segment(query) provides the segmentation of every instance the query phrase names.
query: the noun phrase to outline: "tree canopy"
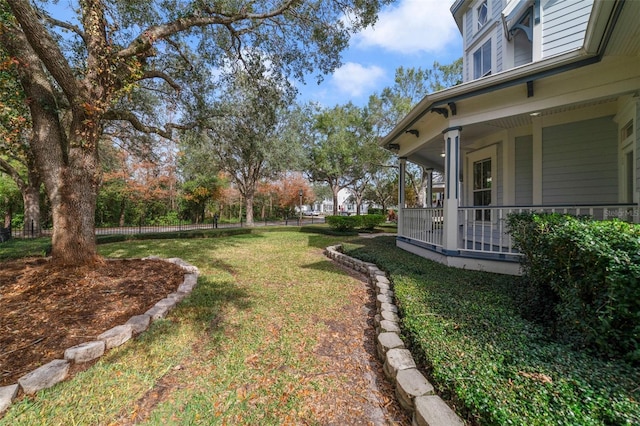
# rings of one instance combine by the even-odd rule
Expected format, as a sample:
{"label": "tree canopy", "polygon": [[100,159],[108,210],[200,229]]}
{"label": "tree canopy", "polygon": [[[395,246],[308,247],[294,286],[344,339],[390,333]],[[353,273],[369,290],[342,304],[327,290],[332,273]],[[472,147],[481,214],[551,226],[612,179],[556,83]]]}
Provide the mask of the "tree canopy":
{"label": "tree canopy", "polygon": [[[89,262],[97,257],[94,230],[94,213],[102,176],[98,153],[105,132],[115,122],[122,122],[139,132],[152,133],[171,139],[175,130],[193,129],[206,124],[210,110],[202,107],[211,102],[218,76],[236,67],[258,62],[268,63],[270,75],[283,80],[289,77],[300,79],[315,72],[317,78],[340,65],[340,53],[347,45],[351,34],[373,23],[381,6],[392,0],[250,0],[241,2],[232,0],[193,1],[169,0],[163,2],[87,0],[69,2],[71,8],[61,15],[56,1],[0,0],[0,45],[15,66],[15,71],[28,103],[33,132],[29,147],[49,198],[53,219],[52,256],[58,263],[77,264]],[[168,104],[175,110],[173,123],[156,114],[159,104]]]}

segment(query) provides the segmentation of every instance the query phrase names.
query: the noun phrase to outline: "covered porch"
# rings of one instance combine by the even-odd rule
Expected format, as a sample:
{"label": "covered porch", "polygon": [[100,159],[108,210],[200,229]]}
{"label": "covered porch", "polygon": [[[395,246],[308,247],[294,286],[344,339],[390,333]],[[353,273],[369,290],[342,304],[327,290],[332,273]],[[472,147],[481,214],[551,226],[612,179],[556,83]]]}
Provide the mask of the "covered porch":
{"label": "covered porch", "polygon": [[[636,44],[632,53],[620,53],[610,46],[611,55],[591,56],[576,52],[464,84],[428,95],[380,144],[397,154],[399,169],[399,212],[397,245],[406,250],[451,266],[519,275],[519,256],[506,229],[506,218],[511,213],[536,211],[588,215],[598,220],[619,219],[631,222],[640,222],[640,51],[640,44]],[[442,173],[445,183],[441,205],[413,205],[405,199],[406,171],[410,164]],[[640,15],[639,7],[634,9],[636,17]],[[432,200],[428,193],[423,199]]]}
{"label": "covered porch", "polygon": [[[512,240],[507,228],[506,219],[510,213],[535,212],[558,213],[592,217],[597,220],[603,220],[616,218],[631,222],[638,222],[640,211],[637,204],[622,203],[602,205],[555,205],[503,206],[499,207],[485,206],[462,206],[457,208],[452,220],[448,220],[443,208],[402,208],[399,215],[397,244],[407,250],[442,263],[469,269],[490,271],[515,275],[519,274],[519,251],[513,247]],[[490,220],[480,220],[486,217]]]}

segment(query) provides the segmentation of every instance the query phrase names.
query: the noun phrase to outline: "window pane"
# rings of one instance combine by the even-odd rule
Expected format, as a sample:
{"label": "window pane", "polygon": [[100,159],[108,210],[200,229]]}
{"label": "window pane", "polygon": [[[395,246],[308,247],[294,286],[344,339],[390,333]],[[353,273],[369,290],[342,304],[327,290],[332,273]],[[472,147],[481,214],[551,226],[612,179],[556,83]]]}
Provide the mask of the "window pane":
{"label": "window pane", "polygon": [[491,41],[486,42],[482,47],[482,75],[488,75],[491,71]]}
{"label": "window pane", "polygon": [[482,188],[481,184],[482,176],[482,170],[481,163],[479,162],[475,162],[473,168],[474,166],[474,177],[473,190],[477,190]]}
{"label": "window pane", "polygon": [[478,78],[482,77],[482,54],[481,49],[479,49],[473,54],[474,72],[474,79],[478,79]]}
{"label": "window pane", "polygon": [[492,177],[491,176],[491,160],[486,160],[483,164],[483,188],[491,188]]}
{"label": "window pane", "polygon": [[[473,163],[473,206],[487,206],[491,205],[492,199],[491,189],[492,185],[491,158],[487,158]],[[491,211],[486,209],[475,210],[475,219],[481,221],[487,221],[491,220]]]}
{"label": "window pane", "polygon": [[487,13],[488,15],[487,7],[487,3],[485,0],[477,9],[477,28],[480,29],[487,21]]}

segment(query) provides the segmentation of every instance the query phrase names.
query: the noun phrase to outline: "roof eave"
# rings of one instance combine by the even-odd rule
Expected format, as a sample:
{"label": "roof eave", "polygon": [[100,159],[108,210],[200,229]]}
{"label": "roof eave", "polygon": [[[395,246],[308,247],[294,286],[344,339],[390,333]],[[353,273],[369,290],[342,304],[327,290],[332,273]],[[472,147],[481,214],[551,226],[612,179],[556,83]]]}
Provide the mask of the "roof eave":
{"label": "roof eave", "polygon": [[508,70],[494,75],[460,84],[444,90],[427,95],[414,107],[404,119],[399,122],[389,134],[381,139],[380,146],[385,146],[392,143],[422,117],[436,107],[445,106],[450,103],[482,94],[499,90],[503,88],[544,77],[554,70],[561,72],[589,64],[598,60],[597,55],[588,55],[580,49],[520,67]]}

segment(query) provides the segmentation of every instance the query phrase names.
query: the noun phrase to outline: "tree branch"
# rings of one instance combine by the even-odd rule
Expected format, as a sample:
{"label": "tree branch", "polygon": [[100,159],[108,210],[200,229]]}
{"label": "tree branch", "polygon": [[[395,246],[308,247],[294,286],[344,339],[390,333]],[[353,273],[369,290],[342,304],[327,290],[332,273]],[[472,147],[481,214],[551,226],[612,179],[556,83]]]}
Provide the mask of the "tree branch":
{"label": "tree branch", "polygon": [[60,86],[69,100],[76,98],[79,90],[73,71],[66,60],[59,47],[47,30],[41,23],[35,10],[30,4],[28,0],[7,0],[13,14],[20,25],[21,31],[16,29],[14,32],[18,32],[27,39],[29,43],[49,72]]}
{"label": "tree branch", "polygon": [[203,10],[210,14],[207,16],[193,15],[160,25],[151,26],[144,31],[124,49],[117,53],[117,57],[124,58],[137,56],[150,49],[156,40],[165,39],[169,36],[194,27],[201,27],[218,24],[227,25],[243,21],[263,21],[266,19],[279,16],[299,2],[299,0],[286,0],[278,7],[268,12],[260,13],[247,13],[244,8],[236,14],[225,14],[211,10]]}
{"label": "tree branch", "polygon": [[84,32],[77,26],[71,24],[67,22],[61,21],[54,18],[42,11],[37,9],[37,13],[39,17],[54,26],[69,30],[79,36],[83,41],[86,45],[87,40]]}
{"label": "tree branch", "polygon": [[21,191],[26,187],[26,184],[15,168],[10,165],[10,164],[1,157],[0,158],[0,171],[6,174],[11,177]]}
{"label": "tree branch", "polygon": [[151,79],[158,78],[162,79],[170,85],[174,90],[179,91],[181,90],[181,86],[177,83],[167,74],[161,71],[157,70],[150,70],[144,72],[142,76],[141,80],[146,79]]}
{"label": "tree branch", "polygon": [[106,112],[103,117],[105,120],[124,121],[129,122],[133,128],[141,132],[151,134],[156,134],[166,139],[172,140],[173,131],[174,129],[181,130],[189,130],[196,127],[197,123],[192,123],[184,125],[174,124],[176,123],[166,123],[164,129],[159,127],[146,125],[134,114],[129,111],[115,110],[111,110]]}

